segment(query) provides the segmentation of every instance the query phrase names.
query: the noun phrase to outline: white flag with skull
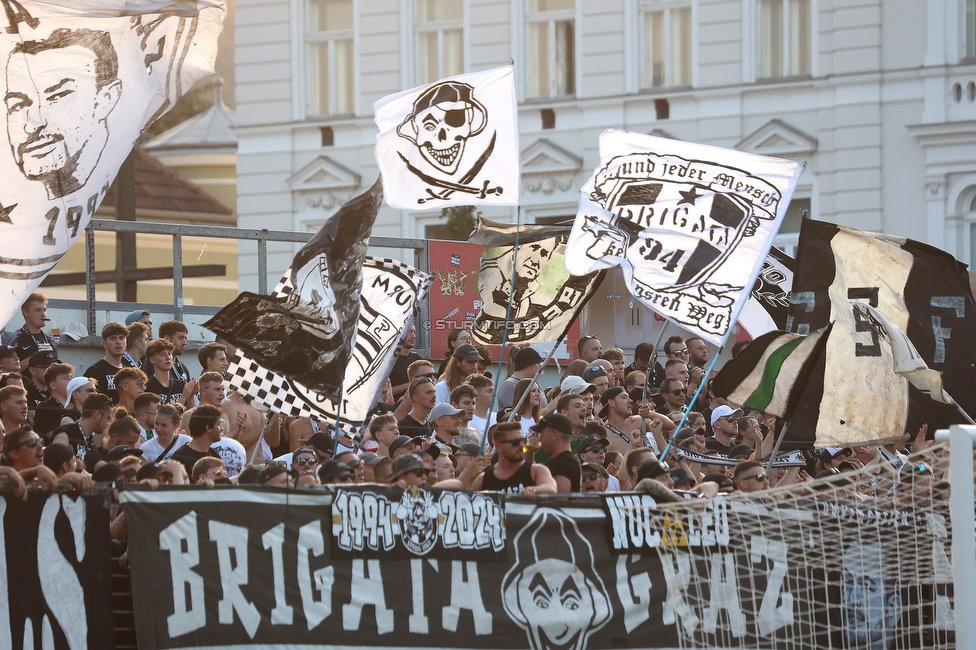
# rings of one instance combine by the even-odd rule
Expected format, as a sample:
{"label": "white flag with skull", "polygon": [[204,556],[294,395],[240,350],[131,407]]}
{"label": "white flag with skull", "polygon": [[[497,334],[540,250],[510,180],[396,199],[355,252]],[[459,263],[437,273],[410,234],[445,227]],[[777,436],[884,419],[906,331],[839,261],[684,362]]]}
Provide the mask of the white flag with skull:
{"label": "white flag with skull", "polygon": [[422,210],[472,204],[517,205],[520,185],[517,107],[512,66],[507,66],[482,72],[460,75],[383,98],[374,104],[375,120],[380,132],[377,137],[375,156],[384,181],[386,203],[399,209]]}
{"label": "white flag with skull", "polygon": [[575,276],[621,265],[631,294],[653,310],[715,344],[720,346],[749,296],[783,218],[803,166],[796,162],[770,158],[728,149],[609,129],[600,136],[600,166],[582,188],[580,206],[565,252],[566,268]]}
{"label": "white flag with skull", "polygon": [[118,0],[49,0],[42,2],[2,2],[6,11],[0,19],[0,59],[5,67],[3,77],[8,147],[0,147],[0,238],[5,243],[0,258],[0,323],[6,323],[87,226],[135,142],[145,128],[174,105],[195,81],[212,73],[224,13],[223,1],[198,3],[187,0],[152,0],[140,4]]}

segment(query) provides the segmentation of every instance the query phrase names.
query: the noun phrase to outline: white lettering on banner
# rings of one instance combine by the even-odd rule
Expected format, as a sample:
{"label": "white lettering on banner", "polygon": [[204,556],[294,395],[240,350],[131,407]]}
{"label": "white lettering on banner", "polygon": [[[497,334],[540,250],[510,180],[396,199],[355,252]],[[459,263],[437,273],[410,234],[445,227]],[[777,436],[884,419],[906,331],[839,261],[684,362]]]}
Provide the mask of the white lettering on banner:
{"label": "white lettering on banner", "polygon": [[[326,549],[320,523],[316,521],[300,527],[297,548],[297,568],[299,589],[308,630],[312,630],[331,614],[332,588],[334,581],[334,567],[330,565],[316,570],[315,574],[310,574],[309,553],[316,557],[321,556]],[[316,601],[313,591],[313,577],[315,581],[315,588],[320,594]]]}
{"label": "white lettering on banner", "polygon": [[284,524],[279,524],[262,535],[262,542],[266,550],[271,550],[272,554],[274,592],[275,598],[275,606],[271,613],[271,623],[289,625],[293,624],[293,608],[287,605],[283,563]]}
{"label": "white lettering on banner", "polygon": [[[492,615],[484,608],[476,562],[470,561],[464,562],[452,561],[451,600],[450,605],[442,608],[442,624],[444,629],[456,633],[460,610],[465,609],[472,611],[476,635],[487,635],[492,633]],[[468,579],[464,578],[465,571]]]}
{"label": "white lettering on banner", "polygon": [[[410,559],[411,572],[412,594],[413,610],[408,620],[410,633],[423,634],[427,634],[429,631],[428,619],[425,613],[423,578],[423,559]],[[437,560],[428,560],[436,572],[438,569]]]}
{"label": "white lettering on banner", "polygon": [[394,619],[393,610],[387,608],[386,605],[379,560],[372,559],[368,560],[355,559],[351,561],[352,567],[351,595],[350,603],[342,605],[342,625],[344,630],[359,630],[363,605],[374,605],[377,631],[381,635],[392,632],[394,628]]}
{"label": "white lettering on banner", "polygon": [[[85,555],[85,527],[86,505],[83,499],[73,500],[64,495],[55,495],[48,498],[43,508],[38,528],[37,556],[38,560],[38,574],[44,599],[62,630],[71,650],[86,648],[88,632],[87,622],[81,615],[85,611],[77,605],[86,601],[84,590],[72,565],[72,561],[81,562]],[[55,538],[55,520],[62,509],[67,516],[74,539],[76,558],[65,558]]]}
{"label": "white lettering on banner", "polygon": [[663,624],[668,625],[673,625],[680,619],[686,634],[691,635],[697,628],[700,622],[699,618],[685,600],[682,594],[690,586],[692,577],[690,557],[684,553],[672,553],[660,552],[659,557],[667,587],[667,595],[663,608]]}
{"label": "white lettering on banner", "polygon": [[[249,602],[239,588],[248,583],[248,528],[215,521],[209,521],[210,540],[216,542],[222,593],[222,598],[218,603],[218,621],[222,624],[231,624],[235,621],[233,615],[236,611],[249,637],[253,639],[259,625],[261,617],[253,603]],[[236,566],[233,565],[230,552],[233,549]]]}
{"label": "white lettering on banner", "polygon": [[418,555],[428,553],[440,538],[443,548],[470,550],[490,549],[497,552],[504,550],[505,540],[504,515],[496,500],[486,495],[443,491],[435,502],[434,494],[423,489],[411,488],[404,491],[399,501],[393,502],[383,493],[338,490],[332,506],[333,517],[332,521],[333,533],[339,549],[345,551],[392,551],[396,545],[397,536],[407,549]]}
{"label": "white lettering on banner", "polygon": [[734,553],[714,553],[710,559],[710,578],[709,582],[710,600],[709,605],[704,608],[703,615],[703,629],[708,635],[716,632],[719,615],[721,610],[726,610],[732,637],[739,638],[746,635],[746,619],[739,602],[739,598]]}
{"label": "white lettering on banner", "polygon": [[[197,532],[197,518],[195,512],[190,512],[160,532],[160,549],[169,553],[173,590],[174,613],[167,617],[168,634],[172,638],[194,631],[205,626],[206,619],[203,578],[192,569],[199,564],[199,546]],[[190,604],[188,609],[186,595],[188,587]],[[185,541],[186,551],[182,550]]]}
{"label": "white lettering on banner", "polygon": [[752,563],[759,564],[764,556],[774,564],[767,578],[767,586],[756,619],[760,634],[768,636],[779,629],[793,624],[794,620],[793,606],[794,598],[788,590],[781,593],[788,567],[787,560],[787,544],[780,541],[770,540],[758,535],[753,535],[750,542]]}
{"label": "white lettering on banner", "polygon": [[648,574],[644,572],[631,576],[628,571],[628,564],[638,561],[642,556],[638,555],[620,555],[617,559],[616,567],[617,593],[624,610],[624,620],[626,631],[630,633],[650,618],[650,613],[649,609],[651,604],[650,591],[652,587],[652,583]]}
{"label": "white lettering on banner", "polygon": [[605,498],[612,530],[611,541],[614,550],[636,550],[674,546],[710,547],[727,545],[731,539],[728,517],[728,505],[723,498],[713,499],[701,513],[689,511],[683,527],[680,519],[658,510],[655,501],[648,495],[622,495]]}

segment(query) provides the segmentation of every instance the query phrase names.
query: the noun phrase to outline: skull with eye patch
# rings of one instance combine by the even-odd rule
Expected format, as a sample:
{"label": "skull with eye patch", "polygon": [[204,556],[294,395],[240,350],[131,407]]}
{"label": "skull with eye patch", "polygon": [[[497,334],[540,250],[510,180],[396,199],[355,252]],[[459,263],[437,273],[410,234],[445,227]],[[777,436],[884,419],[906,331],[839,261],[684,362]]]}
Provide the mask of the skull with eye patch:
{"label": "skull with eye patch", "polygon": [[481,133],[487,124],[487,112],[482,104],[473,98],[473,87],[464,83],[447,81],[432,86],[419,96],[413,105],[413,110],[397,128],[398,134],[416,145],[426,161],[436,169],[451,176],[457,171],[468,139]]}

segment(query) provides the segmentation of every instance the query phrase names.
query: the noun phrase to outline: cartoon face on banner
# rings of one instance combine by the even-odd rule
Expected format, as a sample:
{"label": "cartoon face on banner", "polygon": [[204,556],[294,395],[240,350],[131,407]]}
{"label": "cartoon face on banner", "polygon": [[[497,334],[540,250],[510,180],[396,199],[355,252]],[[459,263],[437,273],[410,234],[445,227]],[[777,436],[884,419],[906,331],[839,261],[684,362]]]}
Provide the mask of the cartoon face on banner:
{"label": "cartoon face on banner", "polygon": [[438,509],[430,492],[411,487],[405,490],[396,511],[396,516],[400,531],[401,540],[410,551],[418,555],[423,555],[430,551],[436,543],[438,536]]}
{"label": "cartoon face on banner", "polygon": [[518,179],[518,147],[513,73],[510,67],[460,75],[382,99],[374,105],[376,123],[380,131],[377,139],[376,158],[387,187],[386,201],[392,207],[400,209],[418,209],[484,203],[503,205],[517,205]]}
{"label": "cartoon face on banner", "polygon": [[[525,527],[520,530],[514,541],[516,561],[501,583],[503,605],[510,618],[526,632],[531,650],[585,650],[591,635],[607,624],[612,614],[611,601],[603,581],[596,572],[592,547],[571,518],[554,510],[538,509]],[[544,538],[548,543],[541,547],[536,543]]]}
{"label": "cartoon face on banner", "polygon": [[0,257],[0,292],[9,297],[0,308],[0,319],[5,323],[76,239],[100,204],[142,129],[175,104],[192,83],[212,71],[224,8],[217,3],[199,9],[185,5],[178,11],[140,15],[140,11],[161,10],[161,2],[146,3],[146,9],[107,6],[86,15],[82,6],[24,2],[7,7],[4,38],[0,40],[7,146],[0,149],[0,237],[18,244]]}

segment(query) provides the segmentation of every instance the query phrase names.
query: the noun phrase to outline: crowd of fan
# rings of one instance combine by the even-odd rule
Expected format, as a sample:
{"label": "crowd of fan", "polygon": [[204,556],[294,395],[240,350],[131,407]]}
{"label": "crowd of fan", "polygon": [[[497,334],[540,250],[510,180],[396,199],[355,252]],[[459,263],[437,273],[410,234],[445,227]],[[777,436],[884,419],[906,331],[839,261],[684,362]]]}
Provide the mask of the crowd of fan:
{"label": "crowd of fan", "polygon": [[[266,414],[237,392],[225,395],[225,376],[234,348],[216,341],[198,350],[198,377],[180,359],[187,347],[188,327],[176,320],[162,322],[153,339],[151,313],[139,310],[102,328],[104,357],[80,374],[58,359],[57,341],[44,331],[46,299],[36,292],[23,304],[24,327],[8,335],[0,352],[0,423],[4,435],[0,477],[25,497],[25,482],[36,481],[49,490],[62,482],[77,490],[90,490],[95,483],[196,484],[251,484],[285,488],[366,482],[463,490],[493,490],[533,498],[536,494],[649,490],[661,499],[706,498],[729,492],[762,492],[756,498],[777,499],[769,490],[773,471],[778,485],[790,485],[827,477],[834,488],[848,489],[847,498],[869,501],[897,498],[900,485],[941,498],[947,491],[944,481],[928,465],[908,458],[929,448],[924,426],[908,450],[903,444],[804,451],[805,467],[771,468],[768,461],[782,422],[757,411],[743,410],[714,395],[705,374],[710,352],[703,339],[672,336],[663,344],[663,366],[650,343],[638,344],[630,366],[621,348],[604,349],[599,338],[588,334],[579,341],[578,354],[557,385],[544,390],[536,380],[543,358],[532,348],[511,348],[507,357],[507,378],[495,387],[492,352],[474,342],[468,329],[454,329],[448,338],[448,358],[435,362],[415,354],[415,328],[405,333],[391,375],[363,433],[354,439],[325,422]],[[124,516],[112,525],[115,534],[124,532]]]}

